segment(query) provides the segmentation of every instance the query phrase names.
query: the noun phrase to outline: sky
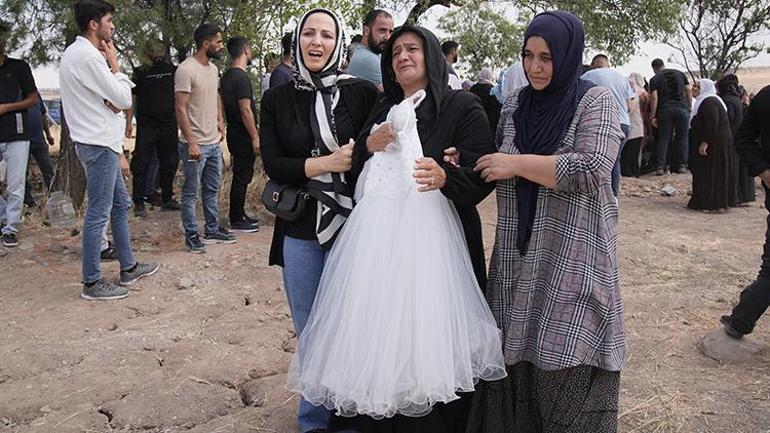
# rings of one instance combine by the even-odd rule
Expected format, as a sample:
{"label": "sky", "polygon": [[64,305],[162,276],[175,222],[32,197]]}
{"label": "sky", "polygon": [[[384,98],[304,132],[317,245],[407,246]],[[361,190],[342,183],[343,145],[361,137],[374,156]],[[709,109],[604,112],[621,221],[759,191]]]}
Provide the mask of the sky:
{"label": "sky", "polygon": [[[620,72],[627,74],[638,72],[649,78],[653,75],[650,65],[651,59],[660,58],[666,62],[666,66],[685,71],[685,66],[669,60],[674,51],[670,46],[654,41],[645,41],[640,44],[636,55],[632,57],[624,65],[614,65]],[[59,87],[58,68],[55,64],[44,67],[34,68],[33,71],[38,87],[47,89]],[[434,7],[425,14],[421,21],[428,29],[436,29],[439,17],[449,10],[441,7]],[[742,66],[747,67],[770,66],[770,54],[764,53],[746,62]],[[406,11],[394,13],[394,18],[397,23],[405,21]],[[761,36],[770,47],[770,34],[765,34]],[[515,16],[515,10],[505,10],[506,15]],[[437,32],[438,37],[444,36]],[[590,61],[589,57],[586,62]]]}

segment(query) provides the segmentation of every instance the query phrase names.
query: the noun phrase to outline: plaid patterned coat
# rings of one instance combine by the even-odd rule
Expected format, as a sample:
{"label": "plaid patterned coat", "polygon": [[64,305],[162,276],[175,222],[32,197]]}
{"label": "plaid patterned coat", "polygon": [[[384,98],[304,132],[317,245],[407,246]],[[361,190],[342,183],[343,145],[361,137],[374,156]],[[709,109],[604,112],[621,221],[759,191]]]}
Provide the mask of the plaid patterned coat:
{"label": "plaid patterned coat", "polygon": [[[585,94],[578,106],[572,122],[557,152],[556,189],[540,188],[532,235],[527,256],[521,257],[516,247],[517,221],[515,178],[497,182],[498,215],[495,244],[491,261],[486,297],[503,333],[505,361],[509,366],[527,360],[542,369],[555,370],[580,365],[592,366],[611,371],[619,371],[624,365],[625,337],[617,258],[618,207],[611,189],[610,175],[623,138],[611,93],[603,87],[593,87]],[[502,110],[495,140],[500,152],[515,154],[514,137],[516,133],[512,116],[518,104],[518,92],[508,98]]]}

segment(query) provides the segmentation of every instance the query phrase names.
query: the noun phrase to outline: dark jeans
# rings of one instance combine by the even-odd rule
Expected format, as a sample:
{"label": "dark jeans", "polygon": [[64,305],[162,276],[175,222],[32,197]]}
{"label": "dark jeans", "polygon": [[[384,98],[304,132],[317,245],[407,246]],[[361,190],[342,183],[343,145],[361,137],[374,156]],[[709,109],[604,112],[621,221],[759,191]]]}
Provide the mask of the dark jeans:
{"label": "dark jeans", "polygon": [[[766,237],[763,249],[762,262],[757,280],[743,290],[740,296],[739,302],[733,309],[730,319],[730,324],[737,330],[742,333],[747,334],[752,332],[756,323],[770,305],[770,213],[767,218],[767,228]],[[770,212],[770,196],[766,200],[766,205]],[[766,195],[770,195],[770,190],[765,188]]]}
{"label": "dark jeans", "polygon": [[[240,150],[234,146],[231,150],[231,155],[233,175],[230,191],[230,200],[229,217],[231,223],[242,220],[246,217],[244,208],[247,189],[253,178],[256,157],[248,142],[249,150],[245,151]],[[234,148],[237,152],[232,152]]]}
{"label": "dark jeans", "polygon": [[689,110],[682,108],[676,108],[662,107],[657,115],[658,139],[656,157],[656,169],[663,170],[667,164],[669,153],[669,143],[671,146],[671,169],[673,170],[686,166],[688,159]]}
{"label": "dark jeans", "polygon": [[139,125],[137,129],[135,148],[131,162],[133,202],[137,205],[143,205],[147,188],[147,179],[153,157],[157,151],[159,161],[159,183],[161,188],[162,200],[166,202],[171,200],[173,195],[173,181],[178,165],[178,135],[176,125],[160,128]]}
{"label": "dark jeans", "polygon": [[620,184],[621,168],[621,157],[623,149],[629,133],[630,127],[629,125],[621,124],[620,126],[622,131],[624,135],[623,141],[621,142],[613,169],[611,173],[611,184],[614,195],[617,197],[619,193]]}
{"label": "dark jeans", "polygon": [[[52,162],[50,158],[48,146],[46,143],[42,143],[30,142],[30,148],[29,152],[30,156],[34,158],[42,174],[43,180],[46,190],[50,189],[51,184],[54,174]],[[28,175],[27,174],[24,203],[30,203],[34,202],[31,192]]]}

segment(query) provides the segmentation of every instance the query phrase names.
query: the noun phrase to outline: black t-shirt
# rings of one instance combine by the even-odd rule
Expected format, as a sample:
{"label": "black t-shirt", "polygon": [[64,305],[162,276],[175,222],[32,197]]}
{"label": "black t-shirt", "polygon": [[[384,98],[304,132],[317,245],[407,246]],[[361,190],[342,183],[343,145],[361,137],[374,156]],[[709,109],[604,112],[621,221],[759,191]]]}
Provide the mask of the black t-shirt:
{"label": "black t-shirt", "polygon": [[687,102],[685,88],[688,84],[687,78],[681,71],[670,69],[664,69],[652,78],[650,82],[650,92],[657,90],[658,96],[658,110],[665,108],[683,108],[689,110],[690,108]]}
{"label": "black t-shirt", "polygon": [[[0,104],[20,102],[30,94],[38,92],[28,63],[21,60],[10,58],[6,58],[5,62],[0,67]],[[22,140],[29,140],[29,127],[26,109],[18,111],[10,112],[0,116],[0,142],[8,142]]]}
{"label": "black t-shirt", "polygon": [[224,108],[227,125],[228,148],[235,150],[251,150],[251,138],[241,118],[241,113],[239,105],[239,101],[243,99],[249,99],[252,110],[252,113],[256,113],[252,87],[248,74],[243,70],[239,68],[230,68],[225,72],[220,81],[220,92]]}
{"label": "black t-shirt", "polygon": [[177,123],[175,113],[174,76],[177,67],[167,62],[147,66],[143,66],[135,70],[132,79],[136,85],[131,91],[137,97],[136,116],[138,126],[147,126],[157,128],[171,127],[176,128]]}

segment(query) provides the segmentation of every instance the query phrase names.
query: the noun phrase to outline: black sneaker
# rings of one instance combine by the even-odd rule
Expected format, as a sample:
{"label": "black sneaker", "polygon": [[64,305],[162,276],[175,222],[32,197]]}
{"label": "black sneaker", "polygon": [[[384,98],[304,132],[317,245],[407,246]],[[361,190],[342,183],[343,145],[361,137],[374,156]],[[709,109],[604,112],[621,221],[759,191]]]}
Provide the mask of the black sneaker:
{"label": "black sneaker", "polygon": [[204,235],[203,242],[206,244],[231,244],[237,242],[236,237],[224,228],[220,228],[218,232],[212,233],[207,233]]}
{"label": "black sneaker", "polygon": [[182,208],[181,207],[180,203],[176,200],[175,199],[171,199],[171,200],[163,202],[161,205],[161,210],[166,211],[178,211]]}
{"label": "black sneaker", "polygon": [[197,254],[201,254],[206,252],[205,246],[198,233],[190,233],[185,236],[185,244],[189,252]]}
{"label": "black sneaker", "polygon": [[656,176],[660,176],[664,175],[664,170],[662,169],[656,169],[655,174]]}
{"label": "black sneaker", "polygon": [[163,201],[162,198],[161,194],[156,191],[151,194],[145,196],[145,201],[150,204],[158,207],[162,206]]}
{"label": "black sneaker", "polygon": [[230,229],[234,231],[249,233],[258,232],[260,228],[257,223],[253,223],[249,221],[245,219],[239,221],[231,222]]}
{"label": "black sneaker", "polygon": [[740,340],[744,335],[744,334],[732,326],[730,322],[730,315],[725,315],[720,317],[720,323],[723,325],[725,332],[729,337]]}
{"label": "black sneaker", "polygon": [[134,216],[138,218],[146,218],[148,217],[148,213],[144,205],[145,204],[136,204],[134,210]]}
{"label": "black sneaker", "polygon": [[151,275],[157,272],[160,267],[158,263],[143,263],[137,262],[132,270],[120,271],[120,277],[119,284],[122,286],[128,286],[134,283],[141,278]]}
{"label": "black sneaker", "polygon": [[244,217],[244,218],[247,222],[259,225],[259,220],[255,218],[253,218],[245,214]]}
{"label": "black sneaker", "polygon": [[16,233],[7,233],[2,235],[2,242],[5,247],[15,247],[19,245],[19,243],[18,238]]}
{"label": "black sneaker", "polygon": [[113,300],[125,298],[129,295],[129,290],[101,279],[89,287],[88,285],[84,284],[80,297],[86,300]]}
{"label": "black sneaker", "polygon": [[100,260],[105,262],[117,260],[119,258],[117,250],[114,247],[111,242],[110,242],[105,250],[102,250],[100,254]]}

